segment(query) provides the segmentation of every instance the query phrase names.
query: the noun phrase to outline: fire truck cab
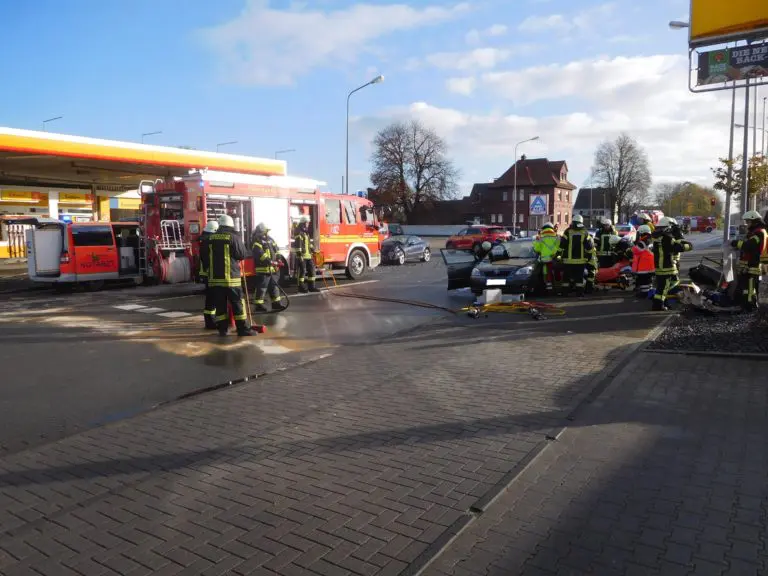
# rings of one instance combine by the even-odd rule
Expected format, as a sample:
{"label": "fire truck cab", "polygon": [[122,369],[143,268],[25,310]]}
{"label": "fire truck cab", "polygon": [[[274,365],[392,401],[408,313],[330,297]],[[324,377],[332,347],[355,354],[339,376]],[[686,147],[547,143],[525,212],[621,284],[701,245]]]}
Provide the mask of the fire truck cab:
{"label": "fire truck cab", "polygon": [[[311,179],[283,176],[264,176],[201,170],[184,177],[141,184],[143,224],[148,256],[148,273],[158,281],[173,283],[193,280],[198,269],[200,237],[205,224],[223,214],[232,216],[236,229],[249,249],[253,241],[253,230],[260,222],[266,224],[278,246],[282,281],[288,281],[296,268],[291,249],[294,226],[304,214],[310,218],[314,239],[315,261],[319,268],[330,273],[343,271],[351,279],[357,279],[380,263],[379,225],[370,201],[363,197],[320,192],[319,188],[323,183]],[[253,260],[247,259],[244,267],[247,275],[253,272]]]}

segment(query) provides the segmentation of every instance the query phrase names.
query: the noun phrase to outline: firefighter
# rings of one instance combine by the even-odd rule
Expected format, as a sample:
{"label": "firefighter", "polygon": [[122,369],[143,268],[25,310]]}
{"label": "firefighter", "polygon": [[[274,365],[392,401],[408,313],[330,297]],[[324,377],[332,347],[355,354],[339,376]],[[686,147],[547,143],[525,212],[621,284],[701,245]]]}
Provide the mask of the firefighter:
{"label": "firefighter", "polygon": [[536,253],[541,264],[541,271],[542,277],[547,293],[551,293],[553,286],[554,273],[553,268],[553,263],[560,249],[560,240],[552,223],[547,222],[541,228],[537,238],[533,243],[533,249]]}
{"label": "firefighter", "polygon": [[582,215],[577,215],[573,217],[571,225],[564,231],[560,240],[560,245],[563,255],[565,277],[571,290],[575,290],[578,295],[583,295],[585,290],[585,268],[592,259],[594,251],[594,244],[590,235],[584,226]]}
{"label": "firefighter", "polygon": [[314,245],[310,224],[309,217],[303,214],[300,218],[294,237],[294,244],[293,248],[298,272],[298,291],[304,293],[321,291],[316,287],[315,264],[313,259]]}
{"label": "firefighter", "polygon": [[651,217],[646,213],[642,213],[638,215],[638,220],[641,226],[646,224],[650,228],[652,233],[655,231],[655,226]]}
{"label": "firefighter", "polygon": [[254,303],[257,312],[267,312],[268,310],[265,305],[265,297],[268,293],[271,300],[271,306],[273,311],[280,311],[285,309],[277,282],[273,275],[278,271],[275,262],[277,257],[278,249],[275,241],[269,234],[269,230],[265,223],[259,223],[254,230],[254,240],[252,246],[252,251],[254,263],[255,281]]}
{"label": "firefighter", "polygon": [[597,251],[599,268],[611,267],[614,263],[614,253],[610,245],[610,237],[618,234],[610,219],[604,217],[601,221],[601,228],[595,233],[595,243]]}
{"label": "firefighter", "polygon": [[241,261],[247,257],[247,251],[241,237],[234,229],[234,222],[231,216],[224,214],[218,218],[218,231],[208,234],[201,252],[201,262],[207,273],[207,287],[213,290],[216,310],[216,326],[221,336],[227,336],[229,322],[228,315],[228,302],[232,308],[238,336],[252,336],[251,329],[248,325],[241,286]]}
{"label": "firefighter", "polygon": [[[677,241],[684,240],[684,235],[681,227],[676,219],[670,217],[669,219],[672,231],[673,236]],[[677,272],[678,278],[680,274],[680,265],[681,253],[674,253],[673,259]]]}
{"label": "firefighter", "polygon": [[208,240],[210,235],[217,232],[219,225],[217,221],[213,220],[206,223],[200,239],[200,250],[201,256],[200,263],[199,276],[205,287],[205,300],[203,313],[205,329],[216,329],[216,311],[215,292],[213,288],[208,286],[208,272],[206,267],[203,263],[202,254],[209,251],[210,247]]}
{"label": "firefighter", "polygon": [[746,313],[758,309],[758,301],[760,278],[760,264],[761,256],[765,253],[768,243],[768,236],[763,219],[757,211],[748,211],[742,217],[748,227],[747,236],[742,240],[732,240],[731,245],[740,250],[739,265],[738,288],[742,308]]}
{"label": "firefighter", "polygon": [[637,230],[637,237],[632,249],[632,269],[635,279],[635,289],[636,295],[640,297],[646,296],[652,287],[655,270],[655,263],[654,256],[651,246],[651,228],[645,225],[641,225]]}
{"label": "firefighter", "polygon": [[655,271],[655,292],[653,300],[652,310],[659,311],[668,309],[666,302],[669,293],[678,286],[679,280],[673,257],[675,253],[684,252],[692,250],[692,245],[687,240],[676,240],[673,236],[669,218],[663,216],[659,221],[652,234]]}

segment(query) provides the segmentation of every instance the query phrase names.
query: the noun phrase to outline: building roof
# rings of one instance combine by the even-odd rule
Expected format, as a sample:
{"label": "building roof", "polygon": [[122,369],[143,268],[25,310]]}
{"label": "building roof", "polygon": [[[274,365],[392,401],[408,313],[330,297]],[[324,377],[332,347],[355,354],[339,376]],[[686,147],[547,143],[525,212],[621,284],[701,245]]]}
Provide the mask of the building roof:
{"label": "building roof", "polygon": [[610,205],[605,205],[615,193],[615,188],[581,188],[578,192],[574,206],[574,210],[603,210],[610,209]]}
{"label": "building roof", "polygon": [[560,174],[563,168],[568,169],[566,161],[550,161],[546,158],[529,159],[524,156],[514,164],[499,178],[489,185],[493,188],[510,187],[514,186],[515,178],[515,169],[517,165],[517,186],[556,186],[563,189],[577,189],[574,185],[566,180],[565,182],[560,182]]}
{"label": "building roof", "polygon": [[472,202],[481,202],[483,193],[487,191],[491,184],[489,183],[475,183],[472,188],[472,189],[468,198]]}

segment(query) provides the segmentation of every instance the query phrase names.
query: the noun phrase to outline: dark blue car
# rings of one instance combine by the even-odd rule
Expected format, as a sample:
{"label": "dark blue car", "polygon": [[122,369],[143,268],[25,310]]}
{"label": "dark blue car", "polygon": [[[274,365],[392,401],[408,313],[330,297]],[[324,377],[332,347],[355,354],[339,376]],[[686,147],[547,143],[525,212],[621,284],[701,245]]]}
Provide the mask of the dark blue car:
{"label": "dark blue car", "polygon": [[381,245],[382,262],[386,264],[394,264],[401,265],[411,261],[416,261],[429,262],[431,258],[431,252],[428,243],[420,237],[411,235],[398,235],[387,238]]}

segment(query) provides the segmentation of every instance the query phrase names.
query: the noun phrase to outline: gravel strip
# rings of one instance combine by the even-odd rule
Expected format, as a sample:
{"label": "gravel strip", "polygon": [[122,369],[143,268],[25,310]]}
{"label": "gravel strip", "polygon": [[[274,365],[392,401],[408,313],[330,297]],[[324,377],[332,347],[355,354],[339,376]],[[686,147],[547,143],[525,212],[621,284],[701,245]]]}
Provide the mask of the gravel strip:
{"label": "gravel strip", "polygon": [[724,314],[718,315],[693,312],[677,316],[647,348],[654,350],[669,350],[738,353],[768,353],[768,320],[755,314]]}

